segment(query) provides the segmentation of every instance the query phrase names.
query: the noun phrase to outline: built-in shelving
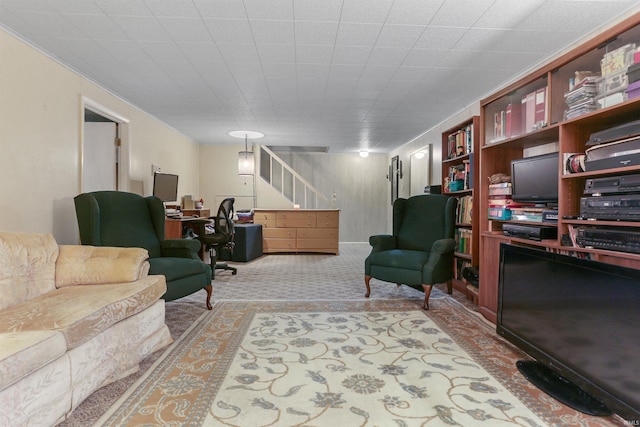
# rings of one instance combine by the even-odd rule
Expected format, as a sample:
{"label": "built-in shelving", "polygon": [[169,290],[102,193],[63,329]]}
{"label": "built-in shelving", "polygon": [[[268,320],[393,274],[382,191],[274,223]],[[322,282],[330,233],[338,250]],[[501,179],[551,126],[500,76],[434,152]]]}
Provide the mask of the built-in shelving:
{"label": "built-in shelving", "polygon": [[[640,223],[621,221],[591,221],[575,219],[580,213],[580,198],[584,196],[585,181],[590,178],[640,173],[640,165],[611,169],[565,174],[563,156],[575,153],[585,153],[586,143],[592,133],[640,119],[640,98],[626,100],[622,94],[613,106],[596,100],[592,110],[574,117],[565,101],[565,94],[574,89],[575,76],[602,72],[613,52],[634,43],[640,47],[640,14],[635,14],[564,55],[481,101],[480,170],[479,186],[475,190],[478,194],[480,265],[479,311],[488,319],[495,322],[498,302],[499,256],[499,243],[506,242],[543,248],[547,250],[571,254],[613,264],[640,268],[640,255],[622,252],[570,246],[566,245],[570,229],[583,226],[639,228]],[[499,172],[509,174],[511,160],[552,151],[559,151],[558,178],[559,197],[558,204],[558,239],[535,241],[505,236],[500,232],[503,222],[490,219],[488,215],[488,177]],[[537,125],[521,128],[513,134],[501,134],[497,122],[506,118],[506,109],[519,103],[521,108],[527,95],[544,90],[545,102],[542,115]],[[603,86],[598,85],[598,97]],[[566,119],[568,112],[573,117]]]}
{"label": "built-in shelving", "polygon": [[[458,198],[458,208],[456,224],[456,237],[457,247],[455,253],[454,274],[453,287],[475,301],[477,292],[473,289],[468,288],[466,283],[462,280],[462,270],[466,267],[477,267],[479,262],[478,203],[476,187],[479,175],[478,160],[480,142],[480,116],[473,116],[466,121],[451,128],[442,133],[442,173],[443,193]],[[452,181],[458,181],[459,188],[451,185]]]}

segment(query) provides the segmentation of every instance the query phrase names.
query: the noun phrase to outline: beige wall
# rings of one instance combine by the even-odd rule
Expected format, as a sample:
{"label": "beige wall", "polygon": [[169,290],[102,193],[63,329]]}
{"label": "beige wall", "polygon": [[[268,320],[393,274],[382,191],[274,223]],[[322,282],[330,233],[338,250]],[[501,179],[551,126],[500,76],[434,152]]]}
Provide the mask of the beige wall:
{"label": "beige wall", "polygon": [[130,180],[124,181],[127,188],[131,181],[142,181],[144,194],[150,194],[152,187],[151,163],[161,165],[163,171],[180,174],[180,193],[199,193],[198,146],[193,141],[86,79],[0,29],[0,189],[0,229],[5,231],[52,232],[59,243],[78,243],[78,236],[73,199],[81,190],[80,180],[81,162],[82,98],[85,97],[128,120],[128,145],[124,151],[128,165],[125,173]]}

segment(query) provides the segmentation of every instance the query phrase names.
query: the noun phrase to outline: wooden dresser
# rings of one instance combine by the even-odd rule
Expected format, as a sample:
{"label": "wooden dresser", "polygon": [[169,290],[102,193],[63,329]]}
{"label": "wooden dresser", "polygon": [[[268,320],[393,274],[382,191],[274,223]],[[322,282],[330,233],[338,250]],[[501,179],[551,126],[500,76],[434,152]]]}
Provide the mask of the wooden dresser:
{"label": "wooden dresser", "polygon": [[291,253],[310,252],[339,254],[339,210],[334,209],[324,210],[280,209],[254,209],[254,223],[263,225],[263,253],[270,253],[287,252]]}

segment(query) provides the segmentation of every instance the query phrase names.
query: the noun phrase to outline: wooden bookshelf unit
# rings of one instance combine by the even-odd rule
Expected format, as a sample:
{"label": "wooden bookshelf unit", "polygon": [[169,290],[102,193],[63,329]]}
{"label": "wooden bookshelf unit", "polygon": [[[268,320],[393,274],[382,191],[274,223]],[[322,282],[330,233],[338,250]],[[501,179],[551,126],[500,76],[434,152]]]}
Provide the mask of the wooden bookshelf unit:
{"label": "wooden bookshelf unit", "polygon": [[[443,193],[458,198],[458,212],[456,222],[456,238],[457,246],[455,255],[453,287],[470,298],[475,298],[473,294],[462,279],[462,271],[465,266],[477,267],[479,261],[478,214],[477,216],[479,199],[473,188],[477,185],[479,177],[478,156],[480,144],[480,116],[473,116],[468,120],[449,129],[442,133],[442,173]],[[450,183],[457,180],[458,187],[453,187]]]}
{"label": "wooden bookshelf unit", "polygon": [[[619,52],[627,51],[631,45],[640,46],[640,14],[635,14],[523,78],[481,101],[480,171],[479,186],[480,275],[479,310],[488,319],[495,322],[498,307],[499,249],[502,242],[533,246],[550,251],[585,257],[612,264],[640,268],[640,255],[622,252],[563,245],[562,235],[568,236],[571,227],[607,227],[612,226],[638,230],[639,222],[609,221],[591,221],[574,219],[580,214],[580,200],[583,195],[586,178],[640,173],[640,166],[573,173],[565,173],[565,157],[575,153],[585,153],[587,141],[592,133],[640,119],[640,98],[626,99],[623,88],[609,83],[606,77],[620,72],[611,59],[616,59]],[[510,164],[512,160],[553,151],[559,151],[558,173],[558,238],[536,241],[505,236],[501,231],[504,221],[490,219],[488,215],[488,177],[496,173],[510,174]],[[588,108],[576,110],[567,100],[566,94],[572,93],[580,78],[589,74],[602,74],[597,83],[598,93]],[[514,125],[512,112],[526,107],[530,94],[538,94],[544,102],[536,118],[537,108],[529,119],[520,114],[521,122]],[[512,113],[510,126],[505,125],[508,109]]]}

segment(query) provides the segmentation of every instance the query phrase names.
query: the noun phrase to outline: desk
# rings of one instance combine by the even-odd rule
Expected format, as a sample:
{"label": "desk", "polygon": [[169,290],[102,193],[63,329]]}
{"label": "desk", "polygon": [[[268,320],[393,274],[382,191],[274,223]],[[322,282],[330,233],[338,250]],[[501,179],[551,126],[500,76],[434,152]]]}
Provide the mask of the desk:
{"label": "desk", "polygon": [[183,238],[183,227],[188,226],[187,222],[195,216],[207,218],[210,216],[210,209],[193,209],[191,210],[182,210],[183,218],[178,219],[170,218],[166,218],[165,223],[165,239],[179,239]]}

